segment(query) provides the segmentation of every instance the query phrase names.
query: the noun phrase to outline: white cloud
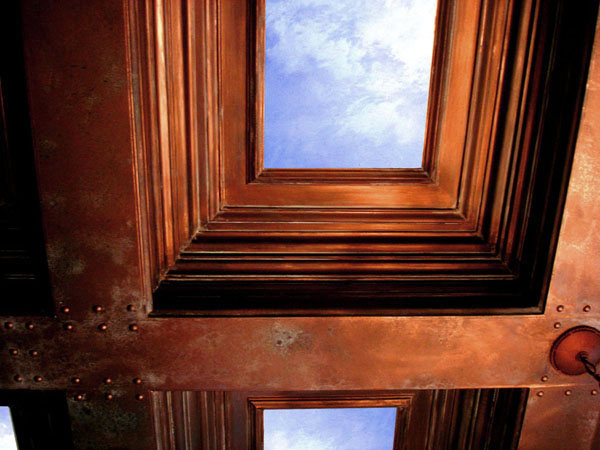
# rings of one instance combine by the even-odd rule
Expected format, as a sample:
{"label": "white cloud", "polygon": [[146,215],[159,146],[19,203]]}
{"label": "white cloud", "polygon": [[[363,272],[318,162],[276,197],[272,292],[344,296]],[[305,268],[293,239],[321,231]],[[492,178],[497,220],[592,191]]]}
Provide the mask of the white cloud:
{"label": "white cloud", "polygon": [[[322,132],[367,139],[374,145],[382,145],[387,140],[402,145],[420,148],[423,138],[425,112],[432,52],[434,19],[436,2],[432,0],[267,0],[267,64],[274,65],[267,70],[278,71],[286,76],[299,77],[303,80],[310,77],[314,91],[306,92],[305,96],[314,96],[316,103],[322,102],[320,120]],[[294,120],[298,121],[304,112],[299,111]],[[304,114],[315,114],[314,110]]]}
{"label": "white cloud", "polygon": [[0,423],[0,450],[17,450],[15,439],[13,432],[12,427],[5,423]]}
{"label": "white cloud", "polygon": [[10,417],[9,407],[2,406],[0,409],[0,450],[17,450],[14,434]]}
{"label": "white cloud", "polygon": [[389,450],[393,445],[394,430],[396,413],[394,408],[354,408],[348,409],[266,410],[264,414],[264,444],[265,450]]}
{"label": "white cloud", "polygon": [[17,450],[15,439],[13,435],[0,435],[0,450]]}
{"label": "white cloud", "polygon": [[328,438],[313,434],[308,434],[303,430],[292,434],[281,430],[273,433],[265,444],[265,450],[327,450],[336,449],[334,438]]}

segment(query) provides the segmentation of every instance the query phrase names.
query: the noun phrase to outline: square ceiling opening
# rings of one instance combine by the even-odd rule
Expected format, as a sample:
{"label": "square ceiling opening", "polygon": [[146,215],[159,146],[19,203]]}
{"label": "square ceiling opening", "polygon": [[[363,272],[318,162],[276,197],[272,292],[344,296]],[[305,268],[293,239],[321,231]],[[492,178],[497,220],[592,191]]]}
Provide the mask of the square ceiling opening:
{"label": "square ceiling opening", "polygon": [[433,0],[376,0],[367,4],[351,0],[335,1],[298,1],[266,0],[265,53],[264,167],[305,169],[318,168],[420,168],[422,164],[437,1]]}
{"label": "square ceiling opening", "polygon": [[394,437],[397,408],[332,408],[310,409],[269,409],[263,411],[264,431],[264,450],[298,450],[302,449],[339,450],[359,449],[364,450],[392,450],[394,446]]}

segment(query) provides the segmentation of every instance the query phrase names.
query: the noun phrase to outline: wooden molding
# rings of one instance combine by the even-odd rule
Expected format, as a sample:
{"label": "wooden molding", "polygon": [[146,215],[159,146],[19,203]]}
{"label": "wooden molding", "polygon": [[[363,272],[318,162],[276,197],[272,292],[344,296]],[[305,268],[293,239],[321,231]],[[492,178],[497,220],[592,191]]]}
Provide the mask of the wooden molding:
{"label": "wooden molding", "polygon": [[229,436],[231,432],[230,393],[222,392],[161,391],[152,393],[151,398],[154,428],[154,439],[160,449],[216,449],[226,450],[232,448],[228,443],[232,440]]}
{"label": "wooden molding", "polygon": [[570,168],[592,42],[597,6],[589,0],[576,7],[567,2],[466,0],[441,4],[438,13],[423,169],[309,170],[263,169],[262,160],[263,42],[264,0],[189,2],[182,0],[130,0],[131,46],[138,146],[141,222],[149,256],[148,267],[154,289],[154,313],[216,315],[542,313]]}
{"label": "wooden molding", "polygon": [[400,445],[406,437],[404,435],[408,425],[409,412],[413,396],[409,394],[379,394],[375,393],[365,395],[355,394],[327,395],[321,396],[317,394],[309,395],[287,396],[283,395],[274,397],[249,397],[248,401],[250,425],[249,430],[249,449],[262,450],[264,446],[264,427],[263,414],[265,409],[282,409],[355,408],[393,407],[397,409],[395,428],[394,449],[401,449]]}
{"label": "wooden molding", "polygon": [[263,433],[262,412],[267,409],[354,407],[397,407],[394,449],[464,448],[471,449],[494,447],[512,449],[517,449],[528,393],[528,389],[471,389],[473,390],[322,392],[195,392],[190,391],[152,392],[152,404],[156,442],[160,449],[195,448],[228,449],[233,448],[263,450]]}
{"label": "wooden molding", "polygon": [[25,65],[22,41],[19,37],[21,33],[21,21],[19,4],[0,5],[0,30],[2,41],[8,43],[3,48],[1,54],[2,63],[0,69],[0,293],[0,314],[48,314],[52,312],[52,307],[46,255],[37,188],[25,72]]}

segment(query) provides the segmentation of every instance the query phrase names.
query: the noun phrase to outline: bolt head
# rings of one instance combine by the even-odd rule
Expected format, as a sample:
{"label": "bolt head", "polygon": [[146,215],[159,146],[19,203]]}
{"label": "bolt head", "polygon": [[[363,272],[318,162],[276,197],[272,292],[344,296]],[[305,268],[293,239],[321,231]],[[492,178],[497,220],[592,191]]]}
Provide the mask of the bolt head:
{"label": "bolt head", "polygon": [[82,380],[78,377],[73,377],[71,380],[72,383],[75,384],[79,384],[81,381]]}
{"label": "bolt head", "polygon": [[67,323],[63,325],[63,328],[68,331],[72,331],[74,328],[73,324],[69,323]]}
{"label": "bolt head", "polygon": [[105,394],[105,398],[108,400],[112,400],[114,397],[114,395],[110,393],[106,393],[108,394]]}
{"label": "bolt head", "polygon": [[571,390],[566,390],[564,394],[566,395],[564,396],[571,396],[572,392]]}
{"label": "bolt head", "polygon": [[541,381],[543,382],[547,382],[549,378],[547,375],[545,375],[541,377]]}
{"label": "bolt head", "polygon": [[78,401],[82,401],[84,398],[83,394],[78,394],[74,396],[74,400]]}
{"label": "bolt head", "polygon": [[591,395],[593,395],[594,396],[598,394],[598,390],[596,389],[592,389],[591,391]]}
{"label": "bolt head", "polygon": [[110,384],[112,383],[112,379],[108,377],[106,378],[104,378],[103,382],[106,384]]}
{"label": "bolt head", "polygon": [[5,322],[4,327],[7,329],[12,329],[14,328],[14,324],[11,322]]}
{"label": "bolt head", "polygon": [[23,378],[19,375],[15,375],[14,377],[14,381],[19,382],[19,383],[23,381]]}
{"label": "bolt head", "polygon": [[44,380],[43,379],[41,376],[35,376],[33,379],[34,381],[38,383]]}
{"label": "bolt head", "polygon": [[65,314],[69,313],[70,312],[70,308],[68,306],[64,306],[60,308],[60,311]]}
{"label": "bolt head", "polygon": [[591,307],[590,305],[586,305],[583,307],[583,311],[586,312],[587,312],[591,311]]}
{"label": "bolt head", "polygon": [[30,322],[26,324],[26,328],[30,330],[34,329],[35,327],[33,323]]}
{"label": "bolt head", "polygon": [[126,311],[133,312],[137,310],[135,309],[137,309],[135,305],[131,304],[129,305],[128,305],[126,309],[128,310]]}
{"label": "bolt head", "polygon": [[538,391],[536,395],[539,397],[543,397],[544,395],[544,391]]}
{"label": "bolt head", "polygon": [[556,309],[559,312],[565,311],[563,310],[565,309],[564,305],[558,305]]}
{"label": "bolt head", "polygon": [[561,324],[560,322],[556,322],[555,324],[554,322],[554,328],[557,329],[561,328]]}
{"label": "bolt head", "polygon": [[32,350],[28,353],[32,356],[35,357],[39,355],[39,352],[36,350]]}
{"label": "bolt head", "polygon": [[103,323],[103,324],[98,325],[98,330],[102,331],[106,331],[108,327],[107,326],[107,325]]}
{"label": "bolt head", "polygon": [[141,378],[134,378],[133,381],[134,384],[139,385],[143,382],[142,381]]}
{"label": "bolt head", "polygon": [[92,308],[94,312],[98,313],[103,311],[103,307],[100,305],[94,305],[93,308]]}
{"label": "bolt head", "polygon": [[144,395],[140,394],[136,394],[135,398],[140,401],[144,399]]}
{"label": "bolt head", "polygon": [[129,325],[129,330],[135,332],[136,332],[140,329],[139,328],[137,324],[133,324]]}
{"label": "bolt head", "polygon": [[18,350],[16,349],[9,349],[9,354],[14,356],[18,354]]}

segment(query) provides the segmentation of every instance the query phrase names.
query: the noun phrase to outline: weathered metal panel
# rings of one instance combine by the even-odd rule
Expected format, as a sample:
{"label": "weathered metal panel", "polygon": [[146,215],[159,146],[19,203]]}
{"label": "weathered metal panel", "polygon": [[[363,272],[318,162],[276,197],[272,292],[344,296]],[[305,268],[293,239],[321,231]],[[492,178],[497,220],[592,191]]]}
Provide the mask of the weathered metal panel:
{"label": "weathered metal panel", "polygon": [[[438,389],[530,386],[531,390],[520,447],[587,449],[598,443],[597,397],[590,395],[595,383],[587,376],[569,377],[554,372],[547,358],[551,343],[564,330],[583,323],[600,329],[600,261],[599,221],[600,155],[596,149],[600,136],[600,43],[597,36],[584,110],[546,313],[534,316],[393,317],[199,318],[147,318],[148,295],[140,261],[143,254],[138,231],[134,171],[131,97],[125,39],[126,9],[123,1],[27,0],[24,4],[26,63],[44,226],[57,317],[1,317],[0,389],[70,389],[73,436],[79,448],[147,448],[152,431],[147,390],[239,390]],[[543,398],[535,395],[540,389],[547,393]],[[112,401],[103,397],[112,392]],[[80,392],[82,400],[73,399]]]}

